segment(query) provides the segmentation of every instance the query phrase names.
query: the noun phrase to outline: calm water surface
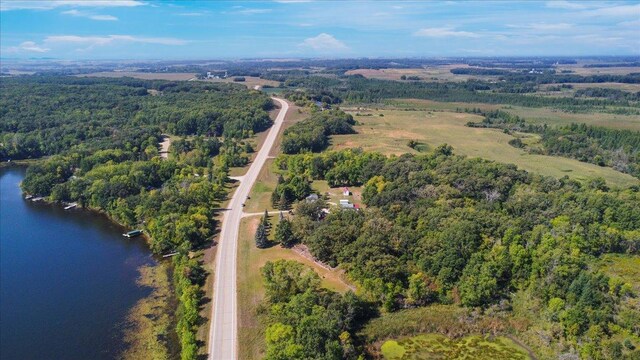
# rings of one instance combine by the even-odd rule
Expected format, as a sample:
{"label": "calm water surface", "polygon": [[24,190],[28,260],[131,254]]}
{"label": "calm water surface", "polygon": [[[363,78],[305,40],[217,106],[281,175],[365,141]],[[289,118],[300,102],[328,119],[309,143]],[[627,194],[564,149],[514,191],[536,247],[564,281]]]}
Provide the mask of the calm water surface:
{"label": "calm water surface", "polygon": [[136,285],[139,265],[155,263],[141,239],[131,240],[122,237],[123,229],[102,216],[82,210],[64,210],[59,206],[31,202],[22,199],[19,184],[24,176],[24,168],[0,169],[0,358],[4,360],[17,359],[114,359],[123,348],[122,329],[128,310],[140,299],[149,294],[149,290]]}

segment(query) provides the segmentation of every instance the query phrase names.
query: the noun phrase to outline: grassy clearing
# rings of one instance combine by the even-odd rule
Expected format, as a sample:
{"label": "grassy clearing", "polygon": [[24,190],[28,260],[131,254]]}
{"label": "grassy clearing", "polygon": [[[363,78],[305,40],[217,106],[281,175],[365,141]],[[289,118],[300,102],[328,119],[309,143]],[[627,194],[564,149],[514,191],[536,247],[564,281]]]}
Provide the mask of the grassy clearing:
{"label": "grassy clearing", "polygon": [[151,294],[137,302],[128,315],[127,320],[127,329],[125,333],[125,340],[127,347],[121,357],[125,359],[169,359],[177,356],[179,354],[170,352],[169,348],[178,349],[177,340],[174,331],[174,318],[172,314],[176,304],[169,276],[170,271],[168,263],[163,262],[153,266],[144,266],[139,269],[140,275],[137,281],[139,285],[150,288]]}
{"label": "grassy clearing", "polygon": [[[529,323],[518,323],[514,318],[507,318],[497,315],[483,315],[455,305],[448,305],[436,304],[430,306],[387,313],[370,321],[358,334],[368,345],[367,351],[375,357],[383,356],[387,359],[461,359],[465,357],[451,357],[445,354],[438,357],[430,357],[424,352],[411,353],[412,350],[404,347],[403,338],[428,334],[445,342],[439,347],[462,347],[474,344],[469,350],[495,345],[489,345],[484,342],[485,337],[507,336],[500,339],[504,346],[520,349],[525,355],[530,352],[523,347],[531,345],[527,340],[524,346],[512,335],[519,334],[518,339],[527,339],[522,334],[528,327]],[[504,357],[496,357],[495,359],[509,359]],[[407,352],[404,357],[398,354]],[[476,357],[467,357],[467,359],[476,359]],[[430,349],[424,345],[423,350]]]}
{"label": "grassy clearing", "polygon": [[383,357],[388,360],[413,359],[453,359],[503,360],[531,359],[527,352],[516,344],[510,339],[503,337],[490,338],[481,336],[470,336],[458,339],[450,339],[444,336],[437,334],[426,334],[397,341],[391,340],[384,343],[381,348]]}
{"label": "grassy clearing", "polygon": [[250,192],[249,198],[245,203],[244,211],[247,213],[257,212],[261,212],[266,209],[269,211],[275,211],[271,203],[271,195],[277,184],[278,177],[275,171],[274,159],[267,159],[259,174],[256,182]]}
{"label": "grassy clearing", "polygon": [[348,197],[343,194],[343,187],[330,188],[326,180],[316,180],[312,182],[312,189],[317,192],[321,195],[325,196],[325,198],[330,205],[337,205],[341,199],[348,199],[352,203],[364,206],[362,203],[362,187],[348,187],[350,194]]}
{"label": "grassy clearing", "polygon": [[608,275],[612,277],[616,277],[632,285],[636,290],[640,290],[640,256],[617,254],[608,254],[603,256],[600,263],[601,269]]}
{"label": "grassy clearing", "polygon": [[262,79],[258,77],[244,76],[245,80],[244,82],[236,82],[232,80],[236,77],[229,77],[225,79],[208,79],[202,81],[212,82],[216,82],[235,83],[245,85],[248,89],[253,89],[257,86],[262,86],[266,85],[276,87],[281,83],[277,81]]}
{"label": "grassy clearing", "polygon": [[501,109],[523,118],[530,123],[539,124],[547,124],[552,126],[561,125],[568,125],[572,123],[585,123],[589,125],[607,127],[611,128],[635,130],[640,131],[640,116],[636,115],[620,115],[605,113],[572,113],[550,108],[534,108],[514,106],[476,103],[444,102],[438,102],[429,100],[417,99],[392,99],[387,101],[380,107],[385,107],[393,109],[424,110],[437,111],[435,110],[454,111],[458,108],[460,109],[469,108],[479,108],[483,110],[492,110]]}
{"label": "grassy clearing", "polygon": [[[301,256],[292,250],[283,248],[277,245],[266,249],[257,249],[254,240],[255,230],[260,220],[259,215],[243,219],[240,227],[238,249],[238,306],[239,310],[238,325],[240,349],[239,359],[259,359],[263,357],[265,324],[259,315],[259,309],[264,297],[264,289],[260,270],[266,262],[280,259],[295,260],[313,268],[322,279],[322,286],[338,292],[346,292],[349,288],[343,281],[341,272],[328,270]],[[272,229],[274,229],[279,216],[271,216]],[[272,230],[270,235],[272,239],[274,230]]]}
{"label": "grassy clearing", "polygon": [[345,73],[351,75],[359,74],[367,78],[387,80],[401,80],[401,75],[412,76],[417,76],[424,81],[466,81],[469,79],[478,79],[489,80],[496,79],[497,76],[454,74],[450,72],[451,69],[458,68],[468,68],[468,64],[452,64],[448,65],[426,66],[422,68],[398,69],[400,68],[372,69],[360,69],[350,70]]}
{"label": "grassy clearing", "polygon": [[415,140],[425,143],[427,148],[432,148],[444,143],[452,145],[455,153],[472,157],[479,157],[504,163],[510,163],[528,171],[558,178],[566,175],[572,178],[582,181],[595,177],[604,177],[609,184],[616,186],[626,186],[638,184],[638,180],[629,175],[618,172],[612,169],[558,156],[533,155],[507,144],[513,137],[497,129],[471,128],[464,126],[469,121],[480,121],[482,117],[471,114],[442,111],[384,110],[369,110],[370,116],[362,116],[368,112],[360,109],[355,117],[360,124],[354,127],[358,133],[350,135],[338,135],[332,137],[332,149],[339,149],[361,147],[365,150],[397,155],[417,152],[406,145],[409,140]]}

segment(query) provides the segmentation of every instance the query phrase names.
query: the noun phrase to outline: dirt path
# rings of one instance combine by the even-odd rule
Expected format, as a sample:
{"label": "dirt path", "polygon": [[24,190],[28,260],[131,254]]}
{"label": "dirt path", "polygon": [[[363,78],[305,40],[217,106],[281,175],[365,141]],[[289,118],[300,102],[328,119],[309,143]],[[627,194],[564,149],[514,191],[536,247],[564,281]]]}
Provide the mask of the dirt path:
{"label": "dirt path", "polygon": [[163,141],[159,143],[160,147],[160,151],[159,152],[160,156],[164,159],[168,159],[168,154],[169,148],[171,144],[171,139],[168,135],[164,134],[163,135]]}

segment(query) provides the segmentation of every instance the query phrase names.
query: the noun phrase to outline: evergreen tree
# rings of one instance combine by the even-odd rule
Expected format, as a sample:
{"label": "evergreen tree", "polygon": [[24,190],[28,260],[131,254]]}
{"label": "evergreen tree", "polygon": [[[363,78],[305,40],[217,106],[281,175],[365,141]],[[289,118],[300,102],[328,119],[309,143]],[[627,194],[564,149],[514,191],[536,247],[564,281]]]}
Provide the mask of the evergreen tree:
{"label": "evergreen tree", "polygon": [[282,210],[285,209],[287,209],[289,206],[289,202],[284,192],[283,192],[280,197],[278,204],[278,208]]}
{"label": "evergreen tree", "polygon": [[259,248],[266,248],[268,245],[268,241],[266,229],[263,222],[261,222],[258,226],[257,230],[256,231],[255,238],[256,246]]}
{"label": "evergreen tree", "polygon": [[292,228],[291,222],[287,218],[283,218],[278,224],[276,228],[275,237],[276,241],[278,241],[282,247],[290,248],[295,243],[295,239]]}
{"label": "evergreen tree", "polygon": [[271,226],[270,225],[268,221],[269,215],[267,209],[265,209],[264,214],[262,218],[262,224],[264,225],[265,229],[267,229]]}

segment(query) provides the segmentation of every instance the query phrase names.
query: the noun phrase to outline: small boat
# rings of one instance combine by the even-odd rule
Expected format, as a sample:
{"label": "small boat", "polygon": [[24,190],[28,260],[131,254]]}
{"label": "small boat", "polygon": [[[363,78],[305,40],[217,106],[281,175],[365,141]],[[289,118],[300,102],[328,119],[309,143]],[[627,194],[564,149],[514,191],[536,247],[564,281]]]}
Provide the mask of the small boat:
{"label": "small boat", "polygon": [[25,198],[27,200],[29,200],[33,198],[35,196],[31,195],[26,195]]}
{"label": "small boat", "polygon": [[67,210],[72,209],[76,207],[77,207],[78,204],[76,203],[71,203],[64,207],[64,210]]}
{"label": "small boat", "polygon": [[31,199],[32,202],[36,202],[44,200],[44,197],[35,197]]}
{"label": "small boat", "polygon": [[141,230],[132,230],[134,231],[130,231],[124,234],[121,234],[124,236],[130,238],[136,237],[142,235],[143,231]]}

